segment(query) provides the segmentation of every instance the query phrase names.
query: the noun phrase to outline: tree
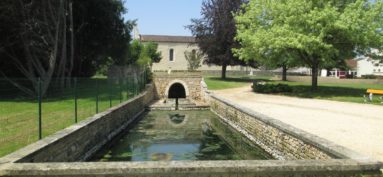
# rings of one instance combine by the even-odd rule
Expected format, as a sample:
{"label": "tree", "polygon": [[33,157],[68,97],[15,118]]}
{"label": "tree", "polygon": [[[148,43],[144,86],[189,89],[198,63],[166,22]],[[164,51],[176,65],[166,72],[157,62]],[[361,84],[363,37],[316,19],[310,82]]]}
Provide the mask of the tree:
{"label": "tree", "polygon": [[150,66],[153,63],[159,63],[161,60],[162,59],[161,52],[158,52],[158,44],[153,42],[149,42],[144,45],[146,50],[147,51],[145,51],[151,60],[150,62]]}
{"label": "tree", "polygon": [[382,12],[382,2],[372,3],[366,0],[352,0],[342,1],[324,0],[320,1],[302,0],[286,0],[282,1],[272,0],[268,1],[260,0],[252,0],[244,7],[244,11],[237,14],[235,18],[238,30],[236,38],[241,43],[241,48],[234,51],[244,61],[250,61],[269,53],[276,55],[287,52],[300,57],[296,58],[312,69],[312,89],[315,90],[318,84],[317,78],[319,69],[322,65],[343,59],[354,57],[357,54],[365,54],[370,52],[372,47],[381,49],[383,40],[382,31],[383,27]]}
{"label": "tree", "polygon": [[[34,95],[38,88],[38,78],[41,78],[43,93],[47,90],[53,77],[61,80],[61,85],[65,86],[65,78],[76,76],[92,76],[100,66],[109,62],[111,57],[114,63],[118,63],[125,54],[127,46],[130,40],[131,21],[125,22],[121,15],[126,12],[121,0],[85,0],[81,1],[65,0],[4,0],[0,2],[0,44],[0,73],[10,81],[17,87],[30,95]],[[22,77],[28,79],[32,84],[34,88],[26,87],[11,78],[14,77]]]}
{"label": "tree", "polygon": [[201,68],[201,63],[204,56],[202,52],[198,51],[198,52],[195,50],[190,51],[192,52],[186,51],[184,53],[185,57],[188,62],[188,70],[190,71],[194,71],[198,69],[200,66]]}
{"label": "tree", "polygon": [[[41,78],[41,87],[43,94],[47,90],[53,76],[56,75],[62,75],[65,71],[62,66],[66,63],[67,51],[67,28],[66,11],[68,8],[68,0],[50,1],[44,1],[32,0],[28,3],[21,0],[16,1],[5,1],[3,5],[7,5],[9,12],[15,15],[16,24],[12,22],[4,25],[10,25],[13,29],[7,33],[11,36],[2,40],[1,45],[1,53],[6,55],[7,58],[20,73],[24,77],[31,81],[33,88],[28,88],[11,79],[7,79],[17,87],[32,96],[38,90],[39,86],[37,77]],[[10,38],[16,40],[11,43]],[[1,16],[2,20],[7,17]],[[4,77],[6,73],[2,73]]]}
{"label": "tree", "polygon": [[129,51],[129,52],[126,63],[129,65],[133,64],[137,64],[140,66],[151,66],[153,62],[154,63],[158,63],[162,59],[161,54],[161,52],[158,52],[158,44],[153,42],[144,43],[144,44],[137,40],[135,40],[130,44]]}
{"label": "tree", "polygon": [[207,56],[204,60],[204,63],[217,65],[222,66],[222,71],[221,76],[223,79],[226,78],[226,70],[227,66],[238,65],[245,65],[246,63],[233,56],[232,49],[239,47],[238,42],[235,41],[234,38],[236,34],[236,28],[233,16],[233,12],[238,12],[241,8],[241,6],[244,2],[244,0],[204,0],[202,6],[202,12],[201,10],[202,18],[200,19],[191,19],[192,24],[186,27],[191,30],[192,34],[196,37],[198,45],[202,52]]}
{"label": "tree", "polygon": [[75,60],[75,66],[72,73],[76,76],[87,77],[94,75],[100,65],[104,65],[109,62],[110,57],[112,59],[114,64],[124,65],[124,61],[127,54],[129,42],[131,41],[130,33],[136,21],[127,21],[123,19],[123,14],[127,13],[127,9],[125,9],[122,0],[85,0],[79,1],[73,0],[74,31],[75,33],[75,47],[76,51]]}

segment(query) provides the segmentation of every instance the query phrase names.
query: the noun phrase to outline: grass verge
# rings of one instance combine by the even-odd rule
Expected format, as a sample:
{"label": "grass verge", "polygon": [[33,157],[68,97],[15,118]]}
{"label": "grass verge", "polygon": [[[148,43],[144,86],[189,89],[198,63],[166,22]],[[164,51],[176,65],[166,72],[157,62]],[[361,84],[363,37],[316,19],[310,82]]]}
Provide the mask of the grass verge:
{"label": "grass verge", "polygon": [[[108,82],[106,78],[93,78],[91,79],[79,79],[75,91],[73,88],[61,89],[53,85],[42,100],[42,136],[45,137],[65,128],[71,125],[75,124],[75,106],[74,95],[77,94],[77,108],[78,122],[96,114],[96,102],[98,99],[98,112],[104,111],[113,106],[117,105],[131,98],[137,93],[138,87],[132,83],[128,83],[119,85],[115,83]],[[33,97],[20,96],[16,88],[6,87],[0,87],[0,93],[14,93],[14,95],[2,95],[0,98],[0,157],[6,155],[38,140],[39,131],[38,126],[38,107],[37,96]]]}
{"label": "grass verge", "polygon": [[[282,95],[295,97],[306,98],[321,99],[346,102],[364,103],[363,95],[365,94],[367,89],[379,89],[383,90],[383,85],[381,84],[322,84],[319,85],[318,90],[312,92],[310,83],[294,82],[272,81],[270,77],[249,76],[239,77],[231,77],[226,79],[222,79],[218,77],[210,76],[206,76],[205,81],[208,86],[209,90],[218,90],[234,88],[242,87],[246,86],[250,84],[256,80],[260,80],[275,84],[281,83],[286,84],[292,87],[293,91],[288,93],[278,93],[278,95]],[[380,95],[376,95],[373,101],[369,103],[371,104],[383,105],[380,103],[383,102],[379,99]]]}

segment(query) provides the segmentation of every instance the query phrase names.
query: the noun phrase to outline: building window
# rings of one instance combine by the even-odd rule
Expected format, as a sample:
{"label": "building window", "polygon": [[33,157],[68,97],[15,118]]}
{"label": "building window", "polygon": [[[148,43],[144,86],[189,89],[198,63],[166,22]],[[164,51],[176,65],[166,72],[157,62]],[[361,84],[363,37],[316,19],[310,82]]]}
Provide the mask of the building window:
{"label": "building window", "polygon": [[174,61],[174,49],[170,49],[169,52],[169,61]]}

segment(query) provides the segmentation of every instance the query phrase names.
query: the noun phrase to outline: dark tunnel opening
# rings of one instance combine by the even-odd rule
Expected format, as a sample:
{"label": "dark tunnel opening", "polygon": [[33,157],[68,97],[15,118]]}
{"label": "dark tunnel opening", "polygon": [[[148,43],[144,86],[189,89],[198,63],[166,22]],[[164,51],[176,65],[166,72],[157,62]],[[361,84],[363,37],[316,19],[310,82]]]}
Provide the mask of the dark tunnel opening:
{"label": "dark tunnel opening", "polygon": [[168,97],[169,98],[186,98],[186,93],[185,89],[183,85],[179,83],[176,83],[172,85],[169,90]]}

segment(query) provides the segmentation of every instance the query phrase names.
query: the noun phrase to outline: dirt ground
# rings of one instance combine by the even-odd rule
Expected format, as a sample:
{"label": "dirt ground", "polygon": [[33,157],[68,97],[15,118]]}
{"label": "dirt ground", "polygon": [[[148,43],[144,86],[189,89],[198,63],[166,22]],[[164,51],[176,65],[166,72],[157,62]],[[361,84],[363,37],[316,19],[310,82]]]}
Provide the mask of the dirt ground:
{"label": "dirt ground", "polygon": [[269,116],[301,129],[336,143],[354,150],[360,153],[378,160],[383,161],[383,106],[340,102],[312,99],[306,99],[272,95],[256,94],[251,91],[250,85],[246,87],[215,91],[214,93],[234,102],[242,106],[247,107],[255,111]]}

